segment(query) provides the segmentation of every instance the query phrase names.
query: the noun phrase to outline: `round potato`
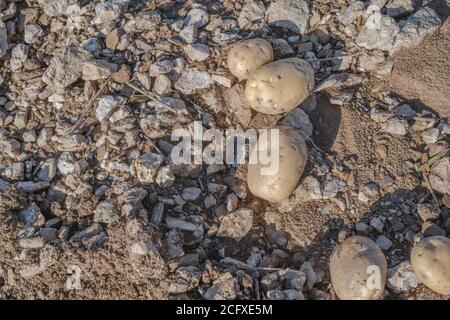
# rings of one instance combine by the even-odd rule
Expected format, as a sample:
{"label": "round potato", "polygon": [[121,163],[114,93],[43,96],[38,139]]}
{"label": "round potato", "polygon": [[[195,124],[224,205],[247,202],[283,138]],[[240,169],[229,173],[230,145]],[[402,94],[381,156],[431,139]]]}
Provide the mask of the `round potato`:
{"label": "round potato", "polygon": [[[306,144],[303,138],[295,129],[287,127],[281,126],[269,130],[260,136],[257,145],[252,150],[248,167],[247,180],[249,189],[253,195],[265,200],[273,202],[278,202],[287,199],[297,186],[304,169],[307,159],[308,153]],[[278,141],[276,134],[278,131]]]}
{"label": "round potato", "polygon": [[250,75],[263,65],[273,61],[274,56],[272,47],[270,43],[263,39],[251,39],[247,40],[244,40],[237,43],[230,49],[228,56],[228,67],[230,72],[240,80],[248,79]]}
{"label": "round potato", "polygon": [[245,93],[246,102],[248,106],[259,112],[267,114],[279,114],[289,112],[305,100],[310,94],[314,86],[314,70],[307,61],[297,58],[290,58],[270,63],[263,66],[250,76],[246,84]]}
{"label": "round potato", "polygon": [[331,280],[334,290],[339,298],[343,300],[374,300],[378,299],[382,296],[386,282],[387,272],[387,264],[386,259],[381,249],[371,240],[365,237],[359,236],[352,236],[347,239],[334,250],[330,260],[330,270]]}
{"label": "round potato", "polygon": [[436,292],[445,295],[450,295],[450,239],[442,236],[432,236],[424,239],[416,246],[412,249],[411,256],[411,264],[414,271],[417,276],[427,287]]}

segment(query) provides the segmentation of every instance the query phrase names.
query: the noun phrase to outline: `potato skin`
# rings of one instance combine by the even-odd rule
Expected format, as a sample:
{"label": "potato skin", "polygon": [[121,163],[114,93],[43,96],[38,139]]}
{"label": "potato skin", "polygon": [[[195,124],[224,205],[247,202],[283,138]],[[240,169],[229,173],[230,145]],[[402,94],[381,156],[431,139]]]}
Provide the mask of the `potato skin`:
{"label": "potato skin", "polygon": [[[386,259],[381,249],[371,240],[365,237],[359,236],[352,236],[336,247],[330,259],[330,272],[332,285],[338,297],[342,300],[377,300],[382,296],[386,282],[387,272],[387,264]],[[367,285],[367,280],[371,275],[367,268],[374,265],[379,267],[381,278],[380,289],[370,288]]]}
{"label": "potato skin", "polygon": [[[278,202],[287,199],[296,187],[297,187],[307,161],[308,153],[307,147],[303,138],[295,129],[283,126],[273,128],[279,130],[279,166],[277,172],[269,175],[265,175],[261,173],[261,168],[267,167],[258,162],[254,164],[248,163],[247,181],[250,192],[254,195],[262,199],[272,202]],[[268,148],[271,147],[272,130],[268,130],[267,134]],[[252,150],[252,157],[260,149],[259,145]]]}
{"label": "potato skin", "polygon": [[240,80],[248,79],[252,73],[265,64],[273,61],[274,56],[273,49],[270,43],[263,39],[255,38],[257,39],[250,39],[241,41],[237,43],[230,49],[227,60],[229,71]]}
{"label": "potato skin", "polygon": [[442,236],[432,236],[424,239],[416,246],[411,250],[411,264],[414,271],[417,276],[427,287],[436,292],[445,295],[450,295],[450,239]]}
{"label": "potato skin", "polygon": [[250,76],[246,84],[245,92],[246,100],[248,106],[259,112],[267,114],[279,114],[288,112],[296,107],[306,99],[314,88],[314,70],[307,61],[297,58],[289,58],[270,63],[263,66]]}

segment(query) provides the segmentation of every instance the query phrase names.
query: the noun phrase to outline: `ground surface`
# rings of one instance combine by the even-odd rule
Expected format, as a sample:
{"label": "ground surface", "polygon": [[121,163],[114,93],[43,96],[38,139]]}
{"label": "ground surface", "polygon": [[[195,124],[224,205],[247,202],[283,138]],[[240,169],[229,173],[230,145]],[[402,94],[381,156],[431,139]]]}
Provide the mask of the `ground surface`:
{"label": "ground surface", "polygon": [[[342,180],[346,185],[327,199],[308,201],[297,199],[289,210],[283,209],[283,204],[272,204],[239,192],[245,184],[245,166],[238,168],[232,166],[211,175],[206,174],[207,166],[172,168],[176,180],[168,187],[141,183],[134,172],[107,170],[99,165],[115,161],[131,165],[142,153],[164,151],[165,136],[150,139],[136,120],[151,112],[149,98],[155,79],[145,76],[154,61],[183,56],[182,42],[164,42],[176,38],[178,31],[171,30],[165,22],[161,28],[131,35],[132,46],[95,54],[97,58],[128,66],[128,78],[139,84],[140,93],[117,78],[86,81],[78,79],[64,89],[62,109],[56,111],[45,95],[28,103],[31,110],[28,124],[18,128],[9,120],[19,117],[21,92],[36,82],[40,92],[44,90],[39,71],[36,77],[29,75],[33,69],[10,72],[7,54],[1,74],[6,80],[0,96],[16,101],[18,108],[0,104],[2,127],[14,138],[20,141],[21,149],[28,156],[12,158],[8,152],[2,152],[0,173],[13,163],[32,160],[26,177],[12,178],[2,174],[2,179],[11,185],[0,192],[0,299],[155,299],[204,298],[211,288],[218,288],[224,298],[245,299],[267,299],[268,291],[254,285],[269,273],[288,269],[303,270],[306,261],[312,265],[316,279],[313,287],[303,290],[302,298],[336,299],[330,282],[329,258],[337,244],[351,234],[362,234],[374,240],[383,234],[393,242],[384,252],[390,269],[408,259],[415,235],[421,234],[422,222],[416,211],[417,203],[431,203],[433,198],[418,166],[430,158],[430,147],[422,142],[420,124],[411,124],[407,134],[401,136],[384,133],[370,115],[375,108],[390,112],[393,106],[408,104],[422,117],[435,119],[433,125],[450,116],[450,27],[448,3],[431,1],[444,23],[418,46],[402,50],[382,63],[394,62],[392,72],[380,77],[377,70],[359,72],[356,57],[349,68],[334,73],[358,73],[360,81],[355,85],[332,88],[316,93],[317,107],[312,111],[303,106],[314,128],[309,145],[310,155],[303,177],[312,176],[324,184],[330,179]],[[60,187],[65,196],[52,201],[48,187],[32,192],[21,191],[16,185],[20,181],[37,181],[38,164],[50,158],[59,158],[64,148],[57,144],[61,135],[69,130],[87,137],[85,148],[69,150],[77,160],[87,160],[87,169],[64,174],[59,171],[50,181],[51,187]],[[193,119],[205,121],[204,113],[211,114],[216,126],[222,128],[242,126],[241,114],[230,109],[223,97],[224,87],[215,83],[212,87],[187,95],[173,88],[166,94],[185,101],[191,118],[186,123],[176,117],[170,127],[185,126]],[[37,203],[47,223],[52,218],[60,219],[50,229],[57,229],[58,235],[37,248],[24,248],[18,240],[27,237],[17,213],[31,203]],[[84,40],[87,26],[72,33],[64,31],[59,38],[44,21],[49,20],[38,6],[32,6],[38,13],[30,20],[44,26],[45,33],[31,51],[38,54],[35,61],[30,53],[29,64],[38,63],[36,70],[46,70],[55,49],[70,39]],[[239,195],[238,203],[231,211],[244,207],[253,209],[253,227],[240,241],[215,235],[228,210],[223,205],[230,194]],[[90,100],[106,93],[126,96],[133,113],[121,125],[97,121]],[[327,58],[334,55],[334,47],[354,52],[353,39],[341,39],[345,33],[335,31],[336,36],[311,49],[323,60],[316,74],[318,83],[332,74]],[[237,26],[236,21],[245,1],[212,1],[224,5],[207,9],[211,17],[222,16],[231,26],[218,25],[215,35],[237,29],[238,38],[256,36]],[[190,66],[213,73],[224,67],[228,45],[233,42],[213,43],[213,32],[208,31],[198,41],[210,45],[211,55],[205,62],[184,61]],[[449,299],[421,285],[401,293],[388,286],[383,297],[387,299]],[[118,200],[118,221],[111,224],[96,220],[93,214],[100,202],[112,199]],[[94,147],[103,135],[110,135],[114,128],[117,132],[136,131],[136,143],[130,147],[123,143],[105,142],[104,149]],[[52,128],[55,134],[54,145],[42,146],[24,141],[23,131],[42,132],[43,128]],[[325,1],[311,1],[310,7],[322,17],[344,11],[348,4],[342,0],[330,5]],[[194,234],[167,226],[166,215],[193,222],[204,231],[196,241]],[[191,8],[190,2],[165,9],[162,1],[159,5],[166,18],[175,20],[185,16]],[[253,113],[248,127],[261,128],[274,126],[280,118]],[[441,215],[435,223],[449,236],[448,210],[438,192]],[[334,23],[313,26],[304,37],[310,43],[325,31],[330,34]],[[139,201],[128,202],[120,197],[133,187],[145,189],[148,194]],[[381,218],[384,224],[382,233],[370,227],[365,233],[355,228],[356,223],[371,225],[372,218]],[[378,185],[378,191],[367,202],[358,200],[362,187],[368,184]],[[78,241],[74,235],[99,221],[102,231]],[[268,39],[287,38],[292,32],[276,28],[260,33]],[[201,189],[200,198],[184,201],[180,196],[188,186]],[[164,219],[155,224],[152,218],[159,203],[165,203]],[[134,254],[132,247],[137,243],[152,243],[144,254]],[[131,20],[144,10],[142,5],[137,5],[122,18]],[[23,276],[32,267],[41,265],[50,260],[43,270],[30,277]],[[266,212],[274,212],[277,220],[276,231],[269,227]],[[225,192],[208,192],[208,182],[225,186]],[[169,232],[174,230],[183,239],[167,245]],[[23,31],[8,38],[11,43],[23,43]],[[80,273],[80,287],[72,290],[69,282]],[[217,203],[207,209],[203,199],[211,194]],[[326,42],[331,43],[332,53],[319,56]],[[105,33],[90,30],[101,42],[104,49]],[[190,288],[174,292],[172,287],[177,281]],[[103,28],[110,35],[113,25],[89,26],[95,30]],[[176,272],[184,267],[193,267],[186,278]],[[218,111],[206,95],[215,91]],[[182,253],[172,256],[170,252],[181,241]],[[341,96],[350,98],[336,106],[332,99]],[[297,51],[298,44],[294,43],[292,56],[308,57]],[[66,17],[53,18],[53,24],[66,23]],[[123,207],[131,203],[133,210],[125,215]],[[117,21],[118,28],[126,34],[127,27]],[[234,185],[225,179],[231,177],[241,182]],[[91,18],[95,15],[92,5],[86,15]],[[150,0],[147,10],[153,10],[157,5]],[[364,22],[361,16],[355,25],[360,29]],[[237,259],[227,264],[222,260],[227,257]],[[40,235],[42,224],[30,238]],[[280,281],[279,290],[290,289]],[[443,144],[449,138],[441,135],[439,139]],[[418,150],[419,156],[412,156],[411,150]],[[261,20],[253,30],[266,24]],[[100,241],[103,231],[108,241]],[[67,226],[67,237],[61,232]],[[263,1],[267,8],[272,1]]]}

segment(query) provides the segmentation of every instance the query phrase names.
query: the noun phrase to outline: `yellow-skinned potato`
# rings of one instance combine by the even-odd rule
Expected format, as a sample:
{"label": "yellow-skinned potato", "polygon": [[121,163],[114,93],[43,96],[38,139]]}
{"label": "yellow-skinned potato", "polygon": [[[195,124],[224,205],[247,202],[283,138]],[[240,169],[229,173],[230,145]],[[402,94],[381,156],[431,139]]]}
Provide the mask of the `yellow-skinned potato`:
{"label": "yellow-skinned potato", "polygon": [[416,275],[427,287],[438,293],[445,295],[450,295],[450,239],[442,236],[432,236],[424,239],[416,246],[412,249],[411,256],[411,264]]}
{"label": "yellow-skinned potato", "polygon": [[381,249],[371,240],[365,237],[359,236],[352,236],[336,247],[330,259],[330,270],[331,280],[334,290],[339,298],[343,300],[377,300],[382,296],[386,282],[387,272],[387,264],[386,259]]}
{"label": "yellow-skinned potato", "polygon": [[[248,187],[252,194],[267,201],[278,202],[288,198],[298,184],[306,163],[308,155],[307,147],[303,138],[295,129],[287,127],[281,126],[267,131],[267,134],[262,134],[259,139],[257,145],[252,151],[248,168],[247,177]],[[277,147],[275,129],[278,129],[278,139],[279,143],[278,154],[277,158],[275,153],[270,153],[267,159],[272,159],[278,162],[278,166],[275,165],[271,166],[271,163],[260,156],[262,151],[262,153]],[[252,159],[258,159],[253,164]]]}
{"label": "yellow-skinned potato", "polygon": [[305,100],[310,94],[314,87],[314,70],[307,61],[297,58],[290,58],[270,63],[263,66],[250,76],[246,84],[245,92],[246,102],[248,106],[259,112],[267,114],[279,114],[289,112]]}
{"label": "yellow-skinned potato", "polygon": [[263,65],[273,61],[274,56],[272,47],[270,43],[263,39],[251,39],[247,40],[244,40],[237,43],[230,49],[228,56],[228,67],[230,72],[240,80],[248,79],[250,75]]}

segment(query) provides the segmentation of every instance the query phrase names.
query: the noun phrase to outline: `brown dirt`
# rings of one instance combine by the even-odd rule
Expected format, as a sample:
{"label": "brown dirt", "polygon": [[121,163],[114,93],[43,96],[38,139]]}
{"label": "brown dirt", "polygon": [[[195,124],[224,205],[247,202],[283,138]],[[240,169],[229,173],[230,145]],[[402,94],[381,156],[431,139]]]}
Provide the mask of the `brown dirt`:
{"label": "brown dirt", "polygon": [[438,32],[428,36],[419,46],[405,50],[401,50],[394,58],[394,68],[390,85],[393,90],[408,100],[415,100],[416,104],[422,107],[428,107],[439,113],[441,117],[450,117],[450,62],[449,58],[450,54],[450,22],[448,18],[449,7],[450,1],[434,1],[436,7],[437,7],[442,19],[446,21]]}

